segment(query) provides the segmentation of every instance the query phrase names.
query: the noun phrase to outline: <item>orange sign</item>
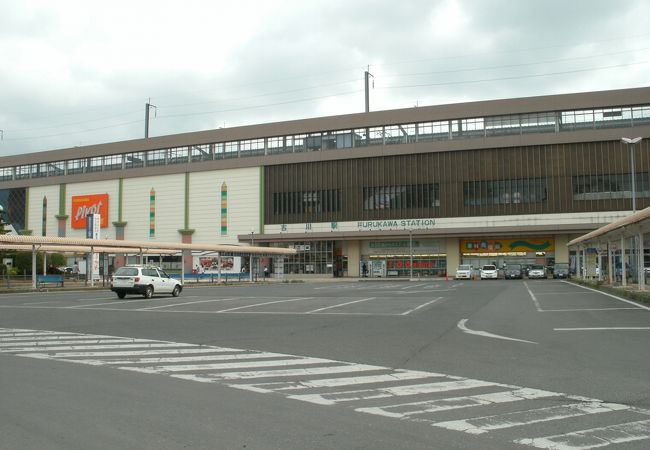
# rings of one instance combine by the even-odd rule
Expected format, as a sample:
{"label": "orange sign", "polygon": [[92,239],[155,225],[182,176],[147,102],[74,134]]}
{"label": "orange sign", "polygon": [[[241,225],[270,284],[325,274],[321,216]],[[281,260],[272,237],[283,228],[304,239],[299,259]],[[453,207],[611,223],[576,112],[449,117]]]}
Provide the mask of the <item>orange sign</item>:
{"label": "orange sign", "polygon": [[108,206],[109,194],[90,194],[92,195],[72,196],[71,203],[72,207],[71,214],[71,226],[75,229],[86,229],[86,216],[89,214],[101,214],[101,228],[105,228],[108,227]]}

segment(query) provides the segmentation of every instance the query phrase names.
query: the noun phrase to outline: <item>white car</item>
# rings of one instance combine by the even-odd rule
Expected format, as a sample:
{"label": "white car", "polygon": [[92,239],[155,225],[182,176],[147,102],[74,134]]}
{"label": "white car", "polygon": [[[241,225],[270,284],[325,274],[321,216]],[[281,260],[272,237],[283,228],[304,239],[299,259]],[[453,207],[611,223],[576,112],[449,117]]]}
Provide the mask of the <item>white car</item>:
{"label": "white car", "polygon": [[547,278],[546,268],[544,266],[540,265],[534,265],[529,269],[528,274],[528,278],[531,279],[536,278],[543,279]]}
{"label": "white car", "polygon": [[494,265],[485,265],[481,267],[480,272],[480,278],[481,280],[486,279],[497,279],[498,277],[498,270],[496,266]]}
{"label": "white car", "polygon": [[472,279],[472,272],[473,270],[471,265],[459,265],[456,271],[455,278],[456,279]]}
{"label": "white car", "polygon": [[126,294],[138,294],[142,295],[146,298],[150,298],[155,294],[170,294],[175,297],[179,296],[183,287],[179,280],[171,278],[168,274],[158,267],[129,265],[117,269],[111,280],[111,291],[115,292],[119,298],[124,298]]}

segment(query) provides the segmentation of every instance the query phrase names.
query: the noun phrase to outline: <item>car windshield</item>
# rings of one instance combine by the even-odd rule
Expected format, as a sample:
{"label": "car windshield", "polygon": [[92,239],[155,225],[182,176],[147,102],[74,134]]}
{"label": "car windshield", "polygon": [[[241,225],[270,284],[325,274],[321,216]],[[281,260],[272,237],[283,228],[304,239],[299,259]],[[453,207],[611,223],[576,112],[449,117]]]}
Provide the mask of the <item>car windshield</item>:
{"label": "car windshield", "polygon": [[559,264],[555,264],[555,266],[554,266],[556,270],[559,269],[568,269],[569,267],[568,263],[557,263]]}
{"label": "car windshield", "polygon": [[117,270],[115,274],[117,276],[134,276],[138,275],[138,270],[137,268],[129,267],[122,267],[118,269]]}
{"label": "car windshield", "polygon": [[534,265],[530,268],[533,270],[543,270],[544,268],[544,266],[538,265]]}
{"label": "car windshield", "polygon": [[471,266],[469,265],[460,265],[458,268],[458,270],[470,270],[471,268]]}
{"label": "car windshield", "polygon": [[482,270],[487,271],[491,271],[496,270],[496,266],[492,265],[487,265],[483,266]]}
{"label": "car windshield", "polygon": [[511,264],[507,265],[507,268],[511,270],[519,270],[521,269],[521,265],[517,264]]}

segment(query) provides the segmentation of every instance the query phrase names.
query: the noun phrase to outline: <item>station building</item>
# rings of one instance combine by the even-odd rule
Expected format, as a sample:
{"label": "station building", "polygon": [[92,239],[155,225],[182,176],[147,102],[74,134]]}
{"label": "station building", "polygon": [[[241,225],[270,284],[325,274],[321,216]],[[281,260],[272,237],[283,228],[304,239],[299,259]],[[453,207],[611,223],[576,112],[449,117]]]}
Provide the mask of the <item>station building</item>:
{"label": "station building", "polygon": [[[8,220],[18,232],[37,235],[83,237],[87,212],[102,213],[102,238],[193,243],[253,244],[296,248],[300,252],[275,263],[273,271],[290,276],[434,276],[454,273],[458,264],[548,264],[574,261],[566,245],[572,239],[631,213],[633,190],[638,210],[650,206],[650,158],[647,139],[650,135],[650,88],[630,89],[474,102],[343,115],[212,130],[10,156],[0,158],[0,202],[8,213]],[[643,137],[637,144],[622,144],[621,137]],[[185,270],[191,269],[193,261],[184,260]]]}

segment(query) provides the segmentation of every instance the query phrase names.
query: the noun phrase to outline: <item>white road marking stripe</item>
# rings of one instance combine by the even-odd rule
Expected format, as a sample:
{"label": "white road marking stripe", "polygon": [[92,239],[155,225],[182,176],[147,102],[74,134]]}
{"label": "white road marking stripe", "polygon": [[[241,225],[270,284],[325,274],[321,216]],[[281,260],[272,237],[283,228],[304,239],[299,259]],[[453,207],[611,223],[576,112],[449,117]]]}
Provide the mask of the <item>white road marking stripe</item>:
{"label": "white road marking stripe", "polygon": [[560,435],[537,438],[520,439],[513,442],[520,444],[544,449],[557,450],[582,450],[608,446],[612,444],[618,444],[648,439],[650,439],[650,420],[645,420],[589,429]]}
{"label": "white road marking stripe", "polygon": [[[148,302],[150,303],[156,300],[148,299],[132,299],[130,300],[125,300],[117,301],[119,300],[104,303],[94,304],[89,304],[77,305],[65,307],[60,307],[66,309],[80,309],[86,307],[112,305],[129,303],[144,302]],[[104,300],[102,299],[93,299],[96,300]]]}
{"label": "white road marking stripe", "polygon": [[[65,351],[81,350],[117,349],[136,348],[149,348],[182,347],[191,347],[193,344],[161,343],[143,343],[141,344],[128,344],[106,345],[78,345],[58,346],[46,348],[42,346],[32,347],[23,347],[0,350],[0,353],[13,353],[36,352],[41,352],[44,350],[55,351],[67,350]],[[28,355],[20,355],[24,357]]]}
{"label": "white road marking stripe", "polygon": [[430,301],[420,305],[415,308],[414,308],[403,313],[400,314],[403,315],[407,315],[411,313],[434,303],[442,299],[442,297],[438,297]]}
{"label": "white road marking stripe", "polygon": [[650,330],[650,327],[594,327],[592,328],[554,328],[555,331],[592,331],[613,330]]}
{"label": "white road marking stripe", "polygon": [[513,338],[508,337],[494,334],[488,332],[471,330],[465,326],[467,319],[462,319],[457,325],[459,329],[468,334],[478,335],[480,336],[498,339],[512,341],[520,342],[524,343],[537,344],[536,342]]}
{"label": "white road marking stripe", "polygon": [[392,405],[377,407],[356,408],[355,411],[403,419],[416,415],[493,404],[507,403],[525,400],[531,400],[548,397],[561,396],[565,394],[533,389],[525,388],[515,389],[515,390],[469,396],[448,398]]}
{"label": "white road marking stripe", "polygon": [[343,306],[368,301],[376,299],[376,297],[369,297],[371,298],[367,298],[348,302],[334,305],[317,309],[310,311],[306,312],[306,314],[314,313]]}
{"label": "white road marking stripe", "polygon": [[[97,357],[99,356],[107,358],[129,356],[141,356],[164,355],[197,354],[224,352],[240,352],[243,350],[230,348],[216,347],[201,347],[197,346],[196,348],[166,349],[137,350],[131,351],[97,352],[66,352],[50,353],[41,355],[54,359],[58,358],[83,357]],[[16,356],[38,356],[40,355],[31,353],[25,355],[19,354]]]}
{"label": "white road marking stripe", "polygon": [[231,308],[223,310],[216,311],[216,313],[220,313],[232,311],[266,305],[280,303],[291,302],[303,300],[313,299],[313,297],[303,297],[299,298],[280,300],[260,303],[251,305],[247,305],[239,307]]}
{"label": "white road marking stripe", "polygon": [[152,310],[172,307],[177,306],[181,306],[185,305],[202,303],[228,301],[237,299],[235,298],[225,298],[223,299],[216,299],[204,300],[188,302],[177,303],[166,305],[157,306],[137,309],[137,311],[147,311]]}
{"label": "white road marking stripe", "polygon": [[537,295],[576,295],[585,294],[583,295],[589,294],[589,292],[585,292],[567,291],[562,292],[558,291],[559,292],[538,292]]}
{"label": "white road marking stripe", "polygon": [[191,365],[165,365],[161,366],[133,367],[119,367],[125,370],[139,371],[146,373],[157,373],[178,372],[200,370],[224,370],[245,368],[254,367],[265,367],[303,365],[314,364],[331,363],[331,360],[316,358],[305,357],[303,358],[287,359],[279,360],[230,363],[203,364]]}
{"label": "white road marking stripe", "polygon": [[[99,359],[93,360],[104,365],[117,365],[140,364],[163,363],[188,362],[205,361],[220,361],[253,359],[257,359],[282,357],[286,357],[287,355],[276,353],[256,352],[258,353],[245,353],[229,354],[227,355],[221,354],[194,356],[171,357],[149,358],[141,358],[126,360],[113,360]],[[68,360],[74,362],[77,360]]]}
{"label": "white road marking stripe", "polygon": [[85,339],[78,339],[76,337],[69,339],[62,339],[55,341],[36,341],[0,343],[0,351],[5,348],[14,348],[18,346],[29,346],[41,348],[42,350],[46,350],[50,347],[54,347],[64,345],[89,344],[130,343],[155,342],[150,340],[144,339],[107,338],[95,338],[93,337]]}
{"label": "white road marking stripe", "polygon": [[461,379],[456,381],[449,381],[434,383],[372,389],[352,391],[346,391],[324,394],[313,394],[291,395],[287,397],[290,398],[322,405],[333,405],[337,403],[404,396],[421,394],[425,394],[481,387],[496,386],[505,386],[499,384],[479,380],[465,379]]}
{"label": "white road marking stripe", "polygon": [[[335,366],[289,369],[280,369],[257,371],[226,372],[217,374],[210,373],[197,375],[192,374],[186,375],[170,375],[179,378],[189,379],[200,378],[198,381],[209,382],[225,380],[240,380],[262,378],[310,376],[341,373],[352,373],[366,371],[386,370],[386,368],[377,366],[358,364],[344,364]],[[274,383],[238,384],[229,384],[229,386],[247,390],[254,390],[258,392],[274,392],[268,386],[264,388],[257,386],[272,385],[286,385],[288,382],[278,382]]]}
{"label": "white road marking stripe", "polygon": [[462,431],[471,434],[482,434],[491,431],[543,422],[558,420],[592,414],[605,413],[629,409],[629,406],[620,404],[598,402],[597,401],[584,403],[570,404],[538,409],[508,413],[500,415],[488,416],[464,420],[459,420],[433,423],[437,427],[458,431]]}
{"label": "white road marking stripe", "polygon": [[570,284],[574,286],[601,294],[615,299],[636,306],[637,308],[644,309],[650,311],[650,307],[642,305],[626,299],[617,296],[612,294],[594,289],[584,286],[576,284],[571,283],[566,281],[561,281],[564,283]]}
{"label": "white road marking stripe", "polygon": [[527,283],[528,282],[523,282],[523,286],[524,285],[533,301],[538,312],[542,312],[542,310],[540,304],[538,300],[529,287]]}
{"label": "white road marking stripe", "polygon": [[543,310],[539,312],[569,312],[592,311],[601,311],[624,310],[637,310],[640,308],[630,308],[623,307],[619,308],[583,308],[567,309],[563,309]]}
{"label": "white road marking stripe", "polygon": [[[331,378],[290,382],[283,382],[263,383],[254,385],[255,387],[265,389],[270,392],[275,391],[296,390],[312,388],[337,387],[364,384],[373,384],[427,378],[431,378],[444,375],[418,371],[401,370],[397,370],[389,374],[369,376],[364,376],[337,378]],[[376,369],[381,369],[377,366]]]}
{"label": "white road marking stripe", "polygon": [[127,338],[117,338],[112,336],[102,335],[85,335],[74,333],[67,334],[54,334],[43,336],[30,336],[8,337],[0,337],[0,343],[5,342],[31,341],[35,342],[40,341],[50,341],[59,340],[61,341],[74,339],[77,340],[89,340],[106,338],[107,339],[129,339]]}
{"label": "white road marking stripe", "polygon": [[15,337],[25,337],[27,338],[33,336],[35,337],[39,336],[43,336],[66,335],[71,335],[76,333],[70,333],[48,332],[20,332],[18,333],[0,333],[0,338]]}

